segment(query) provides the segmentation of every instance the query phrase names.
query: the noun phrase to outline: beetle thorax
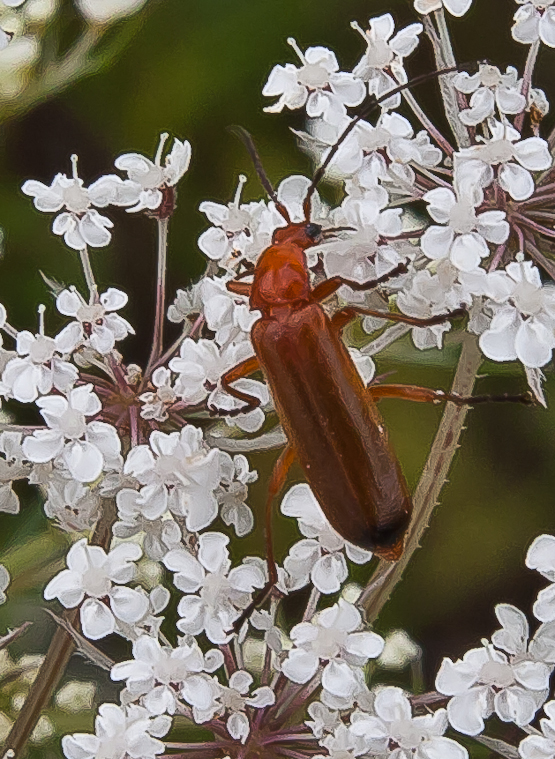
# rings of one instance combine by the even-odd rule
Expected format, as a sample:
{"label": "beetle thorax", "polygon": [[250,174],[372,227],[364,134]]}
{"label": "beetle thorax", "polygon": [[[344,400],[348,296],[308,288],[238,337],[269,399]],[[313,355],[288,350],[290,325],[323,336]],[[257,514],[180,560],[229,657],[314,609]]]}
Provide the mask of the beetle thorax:
{"label": "beetle thorax", "polygon": [[257,263],[250,300],[250,308],[260,310],[265,314],[277,306],[296,306],[309,301],[311,289],[310,282],[304,251],[298,244],[282,244],[272,246],[264,251]]}

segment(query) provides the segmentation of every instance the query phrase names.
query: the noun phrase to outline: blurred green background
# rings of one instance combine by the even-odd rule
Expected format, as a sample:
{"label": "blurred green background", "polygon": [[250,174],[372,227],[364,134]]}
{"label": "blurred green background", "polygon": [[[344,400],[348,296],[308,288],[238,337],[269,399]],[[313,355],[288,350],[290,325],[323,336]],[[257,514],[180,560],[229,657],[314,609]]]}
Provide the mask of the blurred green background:
{"label": "blurred green background", "polygon": [[[47,330],[51,335],[62,326],[38,270],[67,283],[83,284],[77,255],[49,231],[52,215],[38,213],[19,189],[26,178],[37,178],[49,184],[56,172],[70,173],[70,154],[78,153],[80,174],[87,184],[112,169],[114,157],[133,150],[153,156],[162,130],[193,143],[192,167],[179,186],[178,210],[170,226],[169,295],[201,275],[206,263],[195,242],[207,225],[197,206],[203,200],[230,201],[240,171],[249,175],[245,198],[259,198],[261,191],[243,147],[225,129],[239,123],[253,133],[270,177],[275,183],[290,173],[309,170],[307,159],[297,150],[289,127],[303,124],[298,114],[264,115],[261,89],[273,65],[294,59],[285,38],[294,36],[302,48],[315,44],[334,48],[343,69],[350,70],[363,52],[361,39],[348,25],[354,18],[365,27],[368,18],[390,10],[401,27],[414,20],[413,5],[405,0],[202,0],[159,0],[150,12],[129,21],[136,33],[120,58],[99,73],[19,117],[0,124],[0,222],[5,234],[0,293],[14,327],[36,331],[36,305],[47,303]],[[537,590],[547,583],[523,566],[526,549],[536,534],[555,531],[554,410],[490,405],[473,411],[433,523],[400,586],[378,621],[379,631],[402,627],[424,648],[424,688],[430,689],[443,654],[456,658],[497,628],[493,610],[496,602],[513,602],[529,614]],[[60,567],[67,540],[45,518],[36,492],[21,486],[23,506],[20,516],[0,516],[0,559],[13,575],[8,604],[0,608],[0,632],[30,619],[37,624],[11,651],[43,653],[54,626],[42,609],[41,589]],[[119,286],[131,295],[125,315],[138,333],[121,346],[127,361],[144,362],[150,346],[155,276],[155,226],[152,220],[109,209],[116,224],[112,245],[91,255],[100,286]],[[527,49],[510,40],[510,19],[517,6],[506,0],[477,0],[465,20],[450,19],[458,60],[489,59],[503,68],[511,62],[522,70]],[[412,488],[416,484],[442,410],[389,401],[382,404],[391,437]],[[378,373],[395,371],[394,380],[445,388],[450,384],[457,350],[417,352],[408,341],[378,361]],[[521,392],[526,384],[521,369],[485,363],[479,392]],[[252,459],[261,476],[252,490],[252,506],[261,507],[274,454]],[[551,76],[555,52],[542,47],[536,83],[554,96]],[[55,727],[60,733],[91,728],[93,715],[64,717],[58,712]],[[434,68],[426,40],[408,62],[409,73],[417,74]],[[421,88],[416,95],[443,128],[435,84]],[[278,552],[281,558],[297,535],[295,526],[281,519]],[[74,658],[69,670],[82,679],[95,680],[98,673],[92,666]],[[119,640],[101,644],[114,658],[125,656],[126,646]],[[243,540],[245,553],[260,553],[261,532]],[[60,748],[56,740],[40,747],[40,757],[60,755]],[[102,673],[103,698],[114,698],[116,691]],[[550,366],[546,393],[555,388]],[[302,598],[289,600],[292,615]],[[25,418],[15,404],[8,407]]]}

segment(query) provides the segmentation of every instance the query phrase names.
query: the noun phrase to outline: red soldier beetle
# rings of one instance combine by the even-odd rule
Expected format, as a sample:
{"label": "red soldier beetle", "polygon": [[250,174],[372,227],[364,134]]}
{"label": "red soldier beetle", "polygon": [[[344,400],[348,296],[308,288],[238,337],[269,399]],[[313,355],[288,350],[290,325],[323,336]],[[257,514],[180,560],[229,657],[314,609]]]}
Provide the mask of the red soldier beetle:
{"label": "red soldier beetle", "polygon": [[[232,386],[235,381],[261,370],[271,389],[273,400],[288,441],[276,464],[269,483],[266,513],[266,538],[269,581],[234,625],[237,631],[254,608],[265,599],[278,579],[271,534],[272,504],[284,484],[290,466],[296,458],[330,525],[347,541],[392,562],[399,559],[403,552],[404,536],[410,522],[413,503],[397,458],[391,447],[375,401],[384,398],[401,398],[421,402],[453,402],[459,405],[495,400],[531,402],[530,395],[463,397],[423,387],[396,385],[365,385],[341,337],[342,330],[356,315],[367,315],[419,326],[430,326],[467,314],[463,309],[425,319],[353,306],[343,307],[330,318],[320,303],[345,285],[359,291],[370,289],[408,270],[404,262],[382,277],[362,283],[336,275],[312,287],[305,251],[326,237],[347,228],[325,229],[310,221],[311,199],[335,153],[357,122],[393,95],[424,80],[457,70],[453,68],[424,75],[375,99],[346,128],[315,173],[303,204],[305,220],[293,223],[267,176],[250,135],[242,128],[234,128],[247,147],[264,188],[287,224],[274,232],[271,246],[262,253],[257,262],[226,285],[231,292],[249,297],[250,308],[263,314],[252,327],[251,336],[255,355],[226,372],[221,379],[222,389],[246,404],[230,414],[238,414],[258,407],[259,399]],[[240,281],[252,274],[252,283]]]}

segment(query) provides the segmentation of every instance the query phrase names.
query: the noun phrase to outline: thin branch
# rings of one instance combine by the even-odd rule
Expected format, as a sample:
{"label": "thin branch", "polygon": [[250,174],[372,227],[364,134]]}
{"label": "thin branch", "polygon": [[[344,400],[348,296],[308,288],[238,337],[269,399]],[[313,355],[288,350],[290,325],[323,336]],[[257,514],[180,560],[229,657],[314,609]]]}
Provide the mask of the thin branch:
{"label": "thin branch", "polygon": [[0,650],[6,647],[23,635],[33,623],[29,621],[27,621],[17,628],[11,631],[2,637],[0,637]]}
{"label": "thin branch", "polygon": [[101,651],[82,635],[66,620],[53,613],[50,609],[44,609],[50,615],[57,625],[65,630],[70,634],[74,641],[78,652],[84,657],[100,668],[110,672],[115,663],[113,660]]}
{"label": "thin branch", "polygon": [[[408,532],[404,554],[399,561],[393,564],[382,559],[369,584],[361,596],[359,603],[365,610],[368,622],[375,621],[387,601],[402,578],[404,570],[420,544],[421,538],[427,527],[457,450],[459,438],[463,428],[468,408],[448,403],[446,407],[413,499],[414,508],[412,522]],[[477,337],[464,332],[462,339],[462,348],[451,392],[466,396],[471,394],[483,357],[478,347]]]}

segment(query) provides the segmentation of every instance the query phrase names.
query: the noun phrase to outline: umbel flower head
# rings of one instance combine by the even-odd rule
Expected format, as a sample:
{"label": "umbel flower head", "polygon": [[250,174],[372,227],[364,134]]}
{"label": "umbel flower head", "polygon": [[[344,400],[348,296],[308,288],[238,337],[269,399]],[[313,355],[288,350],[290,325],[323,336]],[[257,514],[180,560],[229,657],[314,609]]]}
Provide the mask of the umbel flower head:
{"label": "umbel flower head", "polygon": [[44,212],[56,212],[63,210],[54,220],[52,231],[56,234],[62,236],[69,247],[78,251],[88,247],[105,247],[111,241],[111,234],[108,230],[113,227],[113,221],[97,212],[95,208],[103,208],[109,205],[128,206],[136,202],[137,188],[134,183],[113,175],[104,176],[86,188],[77,171],[77,155],[72,155],[71,160],[73,168],[72,177],[57,173],[50,187],[36,180],[27,180],[21,188],[24,193],[34,198],[34,204],[37,209]]}

